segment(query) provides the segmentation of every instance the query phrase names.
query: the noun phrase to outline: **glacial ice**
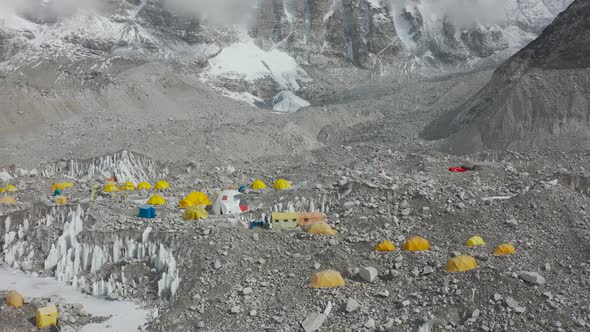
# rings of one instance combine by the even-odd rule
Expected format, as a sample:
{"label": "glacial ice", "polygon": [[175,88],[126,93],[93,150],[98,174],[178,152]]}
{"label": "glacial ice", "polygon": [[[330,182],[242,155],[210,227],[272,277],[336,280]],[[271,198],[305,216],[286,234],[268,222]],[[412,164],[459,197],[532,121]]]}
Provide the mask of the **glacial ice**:
{"label": "glacial ice", "polygon": [[[63,222],[63,232],[52,245],[44,261],[45,270],[54,270],[55,277],[58,281],[70,283],[77,288],[85,290],[95,295],[108,295],[114,292],[125,296],[127,280],[123,272],[118,279],[114,273],[106,279],[87,281],[85,275],[90,278],[107,264],[111,264],[126,260],[143,260],[148,259],[150,266],[156,269],[161,275],[158,285],[158,295],[174,297],[180,281],[175,258],[171,252],[161,243],[149,241],[151,227],[146,228],[142,234],[141,241],[115,235],[112,244],[84,243],[79,242],[78,235],[83,231],[85,216],[85,210],[80,206],[70,210],[52,208],[46,216],[39,220],[39,226],[46,224],[50,225],[56,221]],[[11,218],[6,218],[4,223],[7,231],[4,236],[4,259],[7,265],[13,268],[27,267],[31,269],[34,256],[34,251],[26,240],[29,223],[26,219],[22,225],[18,225],[17,230],[11,230]]]}

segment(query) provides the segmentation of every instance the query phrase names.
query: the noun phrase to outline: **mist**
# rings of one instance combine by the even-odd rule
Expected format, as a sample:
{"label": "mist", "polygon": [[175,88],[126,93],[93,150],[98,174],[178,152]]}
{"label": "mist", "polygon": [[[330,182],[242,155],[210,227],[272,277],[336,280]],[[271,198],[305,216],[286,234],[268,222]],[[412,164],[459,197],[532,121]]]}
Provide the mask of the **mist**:
{"label": "mist", "polygon": [[58,17],[71,15],[80,9],[95,9],[105,0],[0,0],[0,16],[16,14],[26,17],[37,23],[44,23],[56,21]]}
{"label": "mist", "polygon": [[256,7],[258,0],[162,0],[165,8],[178,14],[194,16],[211,24],[218,25],[243,25],[249,23]]}
{"label": "mist", "polygon": [[507,17],[506,12],[512,0],[423,0],[419,1],[413,0],[390,0],[392,7],[400,9],[408,5],[417,4],[421,8],[421,12],[425,20],[429,20],[436,17],[437,18],[446,17],[457,26],[470,26],[476,24],[501,24],[505,22]]}

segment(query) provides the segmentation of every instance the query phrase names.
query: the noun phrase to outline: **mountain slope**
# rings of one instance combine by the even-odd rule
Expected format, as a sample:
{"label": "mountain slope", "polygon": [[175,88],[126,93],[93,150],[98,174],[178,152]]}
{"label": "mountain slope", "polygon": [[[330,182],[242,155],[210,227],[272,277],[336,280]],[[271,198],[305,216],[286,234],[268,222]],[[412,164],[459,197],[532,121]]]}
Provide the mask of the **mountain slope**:
{"label": "mountain slope", "polygon": [[590,137],[590,48],[590,2],[577,0],[550,25],[544,31],[540,37],[512,57],[497,69],[490,83],[463,105],[439,118],[423,131],[423,137],[430,139],[444,139],[443,149],[456,153],[467,153],[489,148],[524,148],[532,146],[551,146],[567,149],[587,148]]}
{"label": "mountain slope", "polygon": [[[475,69],[497,64],[536,37],[538,33],[570,0],[531,0],[503,1],[498,6],[500,15],[491,21],[477,16],[465,21],[454,14],[455,8],[441,6],[436,0],[259,0],[253,10],[253,18],[248,27],[237,28],[212,24],[193,11],[183,11],[167,6],[168,0],[96,0],[96,6],[67,11],[50,9],[55,0],[28,0],[28,8],[13,11],[0,9],[0,70],[6,95],[15,96],[4,102],[5,119],[14,124],[27,117],[18,115],[30,109],[43,109],[43,113],[59,113],[59,117],[76,112],[84,103],[78,96],[93,93],[101,94],[105,88],[116,87],[120,73],[150,63],[157,63],[174,68],[178,75],[201,80],[218,93],[262,107],[293,111],[326,95],[331,95],[366,79],[388,74],[400,79],[409,77]],[[227,63],[235,55],[240,55],[242,51],[252,59],[247,61]],[[482,10],[474,7],[474,13]],[[447,3],[461,3],[453,0]]]}

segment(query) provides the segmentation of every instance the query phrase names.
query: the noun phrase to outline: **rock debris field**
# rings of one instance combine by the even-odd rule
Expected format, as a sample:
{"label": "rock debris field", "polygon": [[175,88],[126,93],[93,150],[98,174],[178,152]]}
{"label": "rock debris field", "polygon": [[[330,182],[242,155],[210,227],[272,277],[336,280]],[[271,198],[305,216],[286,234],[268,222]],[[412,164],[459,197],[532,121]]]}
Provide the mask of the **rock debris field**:
{"label": "rock debris field", "polygon": [[[0,205],[5,263],[35,276],[56,278],[106,301],[137,301],[147,310],[146,325],[139,327],[150,331],[445,331],[587,331],[590,314],[588,286],[590,280],[588,207],[589,199],[583,177],[571,175],[585,163],[585,156],[506,152],[494,154],[486,153],[460,158],[443,155],[393,151],[380,144],[355,144],[326,149],[312,161],[299,167],[280,167],[274,172],[241,165],[200,170],[194,163],[167,165],[127,151],[86,161],[47,165],[32,172],[13,168],[10,181],[18,191],[2,194],[16,198],[16,205]],[[261,190],[244,189],[249,211],[237,216],[209,214],[206,220],[184,220],[177,203],[191,191],[202,191],[213,200],[216,193],[233,185],[249,187],[254,179],[262,179],[269,187]],[[248,228],[249,222],[278,211],[322,211],[336,235],[312,235],[303,228],[285,229]],[[167,200],[166,206],[158,206],[156,219],[138,218],[138,209],[155,191],[100,192],[112,174],[121,181],[145,174],[152,185],[162,176],[172,187],[157,193]],[[13,331],[32,331],[33,306],[52,299],[26,298],[24,310],[3,305],[0,320]],[[91,320],[105,320],[109,317],[90,318],[81,305],[67,302],[65,298],[59,323],[63,330],[77,330]],[[338,271],[344,283],[332,288],[310,288],[314,274],[326,270]],[[464,272],[446,272],[447,260],[464,254],[474,258],[478,267]],[[75,186],[62,190],[68,204],[58,205],[50,190],[54,182],[71,181]],[[404,251],[405,241],[417,235],[429,241],[429,251]],[[294,185],[285,191],[272,188],[272,183],[281,176]],[[514,245],[514,254],[494,255],[495,248],[504,243]],[[387,239],[396,247],[391,251],[375,251],[376,246]],[[486,244],[470,247],[465,244],[473,236],[480,236]],[[342,166],[332,165],[341,155],[355,162]],[[473,169],[462,173],[447,170],[453,165]],[[545,160],[553,160],[558,167],[547,167]],[[92,189],[100,186],[91,202]]]}

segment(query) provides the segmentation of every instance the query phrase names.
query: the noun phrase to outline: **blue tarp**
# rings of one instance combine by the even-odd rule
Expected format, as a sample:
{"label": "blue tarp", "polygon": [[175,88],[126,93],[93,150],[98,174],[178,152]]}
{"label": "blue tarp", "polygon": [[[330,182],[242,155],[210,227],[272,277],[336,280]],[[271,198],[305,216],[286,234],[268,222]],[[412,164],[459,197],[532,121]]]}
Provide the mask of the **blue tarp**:
{"label": "blue tarp", "polygon": [[156,210],[154,206],[145,204],[146,205],[141,205],[139,209],[139,217],[142,218],[155,218],[156,216]]}

